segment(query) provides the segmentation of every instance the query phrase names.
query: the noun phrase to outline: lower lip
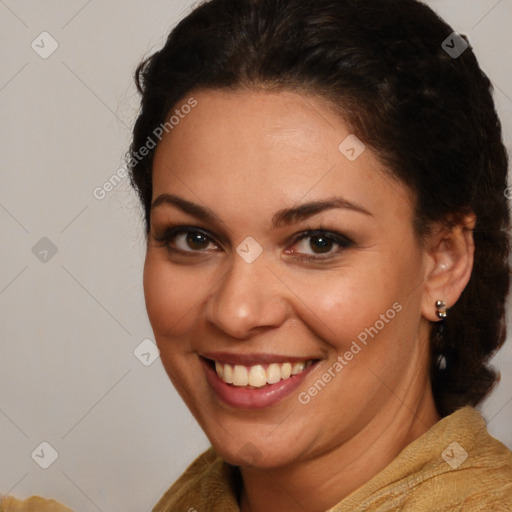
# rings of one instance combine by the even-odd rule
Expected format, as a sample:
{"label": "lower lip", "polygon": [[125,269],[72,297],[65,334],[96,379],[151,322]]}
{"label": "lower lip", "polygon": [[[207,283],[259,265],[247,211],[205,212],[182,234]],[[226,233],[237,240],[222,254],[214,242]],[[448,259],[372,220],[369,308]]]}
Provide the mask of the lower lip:
{"label": "lower lip", "polygon": [[232,407],[244,409],[261,409],[275,404],[283,400],[287,397],[299,386],[306,376],[316,365],[315,362],[299,374],[292,376],[277,383],[268,385],[262,388],[248,389],[227,384],[223,380],[219,378],[216,372],[207,361],[201,358],[201,362],[205,370],[206,376],[210,385],[223,402]]}

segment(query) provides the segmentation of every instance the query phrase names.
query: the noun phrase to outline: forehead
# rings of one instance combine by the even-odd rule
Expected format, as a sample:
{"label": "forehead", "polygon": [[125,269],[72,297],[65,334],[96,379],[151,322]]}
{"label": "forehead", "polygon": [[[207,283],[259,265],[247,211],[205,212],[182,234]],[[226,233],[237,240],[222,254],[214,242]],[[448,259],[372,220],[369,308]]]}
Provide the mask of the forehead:
{"label": "forehead", "polygon": [[410,195],[408,189],[392,178],[369,149],[361,145],[341,118],[322,99],[290,92],[269,93],[265,92],[200,91],[192,95],[197,104],[174,128],[164,135],[156,150],[153,167],[153,198],[163,193],[177,193],[195,202],[202,202],[218,213],[246,212],[250,215],[265,215],[266,210],[277,210],[286,205],[321,199],[336,194],[377,211],[386,210],[403,216],[405,211],[396,211],[395,205],[410,210]]}

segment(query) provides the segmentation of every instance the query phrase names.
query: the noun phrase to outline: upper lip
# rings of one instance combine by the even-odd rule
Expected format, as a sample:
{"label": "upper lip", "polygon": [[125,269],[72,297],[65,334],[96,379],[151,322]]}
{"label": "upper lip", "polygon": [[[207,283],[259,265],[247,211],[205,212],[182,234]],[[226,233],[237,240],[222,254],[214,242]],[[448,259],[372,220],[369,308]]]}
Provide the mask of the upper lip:
{"label": "upper lip", "polygon": [[304,356],[295,357],[286,355],[267,354],[261,353],[241,354],[226,352],[206,352],[200,354],[201,357],[225,364],[248,366],[252,366],[260,364],[263,365],[275,363],[279,364],[289,362],[299,362],[313,360],[317,358]]}

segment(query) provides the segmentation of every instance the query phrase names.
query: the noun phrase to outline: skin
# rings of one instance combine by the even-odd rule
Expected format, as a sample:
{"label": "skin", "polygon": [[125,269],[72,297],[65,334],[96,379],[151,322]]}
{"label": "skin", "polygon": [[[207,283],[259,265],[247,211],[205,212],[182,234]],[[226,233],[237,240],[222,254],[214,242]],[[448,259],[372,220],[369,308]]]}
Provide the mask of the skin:
{"label": "skin", "polygon": [[[384,468],[407,445],[439,421],[428,378],[428,339],[437,299],[445,300],[449,308],[458,299],[470,276],[473,259],[472,216],[451,230],[436,225],[425,243],[420,244],[412,228],[414,197],[410,190],[385,171],[369,147],[354,161],[349,161],[337,147],[352,132],[322,99],[288,92],[204,91],[191,94],[199,104],[157,146],[153,170],[153,200],[163,194],[172,194],[211,210],[216,217],[208,222],[167,203],[153,208],[144,273],[144,288],[148,314],[167,374],[219,454],[228,462],[240,466],[244,483],[240,504],[242,512],[295,511],[321,512],[329,509]],[[244,354],[262,353],[321,360],[296,391],[276,405],[255,411],[237,409],[222,403],[209,386],[198,355],[210,351]],[[402,308],[307,405],[298,400],[350,347],[359,334],[376,323],[397,302]],[[332,208],[278,227],[271,227],[273,216],[280,210],[336,196],[361,206],[367,213],[348,208]],[[335,243],[322,253],[316,237],[294,241],[295,234],[321,229],[348,237],[354,244],[344,248]],[[166,246],[157,240],[169,222],[205,230],[209,236],[189,245],[185,234],[177,234]],[[254,262],[246,263],[235,250],[250,235],[264,250]]]}

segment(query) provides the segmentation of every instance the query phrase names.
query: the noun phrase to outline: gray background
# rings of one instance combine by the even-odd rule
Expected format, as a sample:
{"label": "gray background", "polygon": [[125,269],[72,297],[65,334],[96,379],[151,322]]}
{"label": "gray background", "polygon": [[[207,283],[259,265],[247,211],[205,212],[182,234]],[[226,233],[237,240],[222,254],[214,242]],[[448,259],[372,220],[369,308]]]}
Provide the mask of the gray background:
{"label": "gray background", "polygon": [[[1,158],[0,217],[2,253],[0,276],[0,493],[26,497],[35,494],[56,498],[79,512],[148,511],[193,458],[209,444],[172,387],[158,358],[146,367],[155,355],[143,345],[137,358],[133,353],[143,340],[153,338],[143,302],[142,273],[144,241],[139,206],[125,179],[100,201],[92,193],[120,169],[139,103],[131,78],[139,60],[161,46],[170,28],[189,11],[192,1],[49,0],[0,0],[0,122]],[[495,85],[495,98],[504,126],[505,144],[512,149],[512,0],[432,0],[427,2],[460,32],[467,34],[483,67]],[[492,433],[512,448],[512,343],[498,354],[495,363],[503,372],[501,383],[482,409]],[[47,59],[42,59],[54,43],[41,32],[48,32],[59,46]],[[41,467],[53,460],[52,447],[59,455],[47,470]],[[450,137],[450,127],[440,127]]]}

